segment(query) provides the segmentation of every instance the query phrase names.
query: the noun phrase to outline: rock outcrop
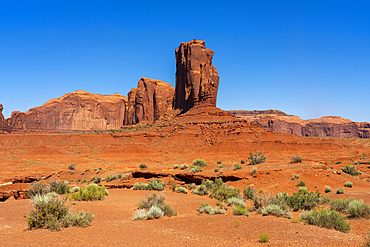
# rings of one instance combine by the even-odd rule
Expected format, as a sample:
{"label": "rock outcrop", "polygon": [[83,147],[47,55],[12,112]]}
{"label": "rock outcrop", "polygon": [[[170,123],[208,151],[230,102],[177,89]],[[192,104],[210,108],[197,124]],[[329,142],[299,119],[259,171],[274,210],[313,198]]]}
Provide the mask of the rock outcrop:
{"label": "rock outcrop", "polygon": [[9,132],[36,132],[40,131],[49,132],[66,132],[81,131],[102,130],[119,129],[122,125],[124,118],[127,98],[119,94],[109,95],[103,95],[93,94],[83,91],[75,91],[74,93],[70,93],[56,99],[51,100],[39,107],[35,107],[24,113],[17,111],[13,112],[10,118],[6,119],[9,128]]}
{"label": "rock outcrop", "polygon": [[256,123],[267,130],[291,134],[299,136],[326,137],[359,138],[370,138],[370,123],[365,122],[359,123],[351,121],[351,120],[339,117],[332,117],[328,116],[316,119],[304,120],[296,116],[288,115],[283,112],[277,110],[257,111],[250,111],[236,110],[234,111],[227,111],[230,113],[241,118],[245,119],[249,122]]}
{"label": "rock outcrop", "polygon": [[155,121],[162,117],[167,113],[172,110],[173,101],[175,90],[171,85],[165,82],[159,80],[149,79],[144,77],[139,80],[138,84],[137,89],[132,89],[128,95],[128,102],[127,111],[125,119],[125,125],[135,124],[144,121]]}
{"label": "rock outcrop", "polygon": [[3,105],[1,103],[0,106],[0,133],[6,133],[6,128],[7,130],[6,123],[6,122],[2,113],[3,109]]}
{"label": "rock outcrop", "polygon": [[212,65],[213,51],[205,48],[205,41],[193,40],[186,43],[181,43],[178,49],[176,49],[176,84],[174,104],[174,109],[180,109],[185,111],[197,105],[205,105],[216,106],[217,93],[219,82],[219,76],[215,67]]}

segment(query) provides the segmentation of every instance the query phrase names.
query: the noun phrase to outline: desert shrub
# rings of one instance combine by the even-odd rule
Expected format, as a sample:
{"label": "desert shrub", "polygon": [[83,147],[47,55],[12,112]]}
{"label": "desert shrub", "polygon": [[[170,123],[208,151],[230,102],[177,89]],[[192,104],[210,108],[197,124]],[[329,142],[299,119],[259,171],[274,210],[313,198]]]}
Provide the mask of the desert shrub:
{"label": "desert shrub", "polygon": [[266,233],[264,233],[259,236],[260,240],[261,243],[265,243],[268,242],[269,238],[268,234]]}
{"label": "desert shrub", "polygon": [[332,191],[332,188],[330,186],[326,185],[324,186],[325,190],[325,193],[328,193]]}
{"label": "desert shrub", "polygon": [[240,164],[235,163],[233,166],[233,170],[236,171],[234,170],[238,170],[242,168]]}
{"label": "desert shrub", "polygon": [[370,247],[370,231],[368,231],[364,238],[362,245],[362,247]]}
{"label": "desert shrub", "polygon": [[72,164],[68,166],[68,169],[71,170],[75,170],[76,166],[75,164]]}
{"label": "desert shrub", "polygon": [[216,168],[215,167],[214,172],[218,172],[219,170],[220,169]]}
{"label": "desert shrub", "polygon": [[225,214],[225,211],[219,208],[214,208],[208,204],[206,203],[201,203],[200,207],[196,210],[201,214],[206,213],[211,215],[218,214]]}
{"label": "desert shrub", "polygon": [[345,187],[349,187],[352,188],[353,187],[353,183],[349,181],[348,181],[344,184]]}
{"label": "desert shrub", "polygon": [[75,193],[79,191],[80,189],[80,187],[78,186],[76,186],[72,188],[71,191],[73,193]]}
{"label": "desert shrub", "polygon": [[341,164],[343,162],[340,161],[338,161],[334,164]]}
{"label": "desert shrub", "polygon": [[257,173],[257,168],[253,167],[251,170],[250,174],[253,176],[254,175]]}
{"label": "desert shrub", "polygon": [[161,204],[157,204],[158,207],[163,211],[165,216],[176,216],[177,214],[177,213],[170,205],[163,203]]}
{"label": "desert shrub", "polygon": [[149,219],[157,219],[163,217],[164,213],[158,206],[154,205],[155,206],[150,207],[148,211],[147,210],[146,218]]}
{"label": "desert shrub", "polygon": [[173,182],[171,186],[169,188],[170,190],[175,191],[176,187],[176,182]]}
{"label": "desert shrub", "polygon": [[295,156],[292,156],[290,164],[291,163],[299,163],[303,161],[303,159],[299,156],[293,155]]}
{"label": "desert shrub", "polygon": [[221,161],[217,161],[217,164],[222,164],[222,162]]}
{"label": "desert shrub", "polygon": [[251,152],[250,151],[250,155],[248,159],[250,160],[250,165],[254,165],[262,163],[264,163],[266,158],[262,153],[257,151],[256,154],[254,154]]}
{"label": "desert shrub", "polygon": [[133,187],[133,190],[148,190],[148,184],[142,183],[135,183]]}
{"label": "desert shrub", "polygon": [[36,182],[38,181],[32,183],[27,193],[29,195],[27,196],[33,197],[37,195],[44,195],[50,192],[50,185],[44,185],[40,182]]}
{"label": "desert shrub", "polygon": [[308,212],[307,211],[303,211],[300,216],[301,219],[307,224],[316,225],[325,228],[330,229],[334,228],[336,230],[343,232],[347,232],[349,231],[351,227],[344,216],[341,215],[340,212],[323,208],[324,209],[318,210],[314,209]]}
{"label": "desert shrub", "polygon": [[261,213],[265,216],[268,215],[273,215],[277,217],[285,217],[290,219],[292,216],[288,209],[286,207],[285,209],[280,206],[281,205],[274,204],[270,204],[268,205],[262,209]]}
{"label": "desert shrub", "polygon": [[344,172],[353,176],[361,174],[356,170],[357,169],[353,166],[347,165],[341,170]]}
{"label": "desert shrub", "polygon": [[172,167],[175,169],[179,168],[179,166],[180,165],[176,164]]}
{"label": "desert shrub", "polygon": [[302,180],[298,182],[297,185],[301,187],[304,187],[306,185],[304,181]]}
{"label": "desert shrub", "polygon": [[149,167],[145,164],[140,164],[139,167],[140,169],[144,169]]}
{"label": "desert shrub", "polygon": [[347,199],[339,199],[330,201],[329,204],[331,205],[331,209],[340,212],[345,212],[348,208],[350,202],[354,200],[354,198],[351,198]]}
{"label": "desert shrub", "polygon": [[322,197],[322,198],[320,202],[320,204],[330,204],[331,203],[331,199],[329,197],[326,196]]}
{"label": "desert shrub", "polygon": [[118,176],[116,175],[107,175],[107,177],[105,179],[106,182],[108,182],[118,179]]}
{"label": "desert shrub", "polygon": [[204,167],[208,165],[207,164],[204,160],[199,159],[195,159],[194,161],[193,159],[192,166]]}
{"label": "desert shrub", "polygon": [[108,192],[105,186],[99,186],[95,184],[90,184],[85,188],[83,190],[83,188],[78,191],[78,192],[71,195],[71,197],[73,200],[82,201],[88,201],[103,200],[107,195],[108,197]]}
{"label": "desert shrub", "polygon": [[246,208],[246,204],[243,199],[236,197],[232,197],[227,200],[228,205],[238,205],[244,208]]}
{"label": "desert shrub", "polygon": [[137,209],[133,215],[133,220],[144,220],[146,217],[146,210],[144,209],[138,209],[138,211]]}
{"label": "desert shrub", "polygon": [[158,179],[156,179],[148,183],[148,188],[149,190],[153,190],[162,191],[164,188],[166,184]]}
{"label": "desert shrub", "polygon": [[226,186],[224,185],[217,188],[212,189],[211,192],[210,197],[218,199],[220,201],[225,201],[230,198],[235,197],[240,197],[240,190],[237,188],[230,186]]}
{"label": "desert shrub", "polygon": [[175,192],[180,193],[182,193],[187,194],[188,192],[188,191],[185,187],[181,186],[178,186],[175,191]]}
{"label": "desert shrub", "polygon": [[344,189],[343,188],[339,188],[336,190],[336,194],[344,194]]}
{"label": "desert shrub", "polygon": [[299,223],[300,221],[300,219],[294,218],[292,218],[292,223]]}
{"label": "desert shrub", "polygon": [[305,210],[309,210],[319,205],[320,201],[320,194],[318,191],[314,192],[308,192],[308,190],[306,191],[301,191],[297,193],[295,193],[289,198],[288,203],[287,203],[290,208],[293,208],[293,211],[297,211],[302,209]]}
{"label": "desert shrub", "polygon": [[188,185],[188,189],[192,190],[193,189],[197,186],[196,185],[195,183],[191,183]]}
{"label": "desert shrub", "polygon": [[196,189],[192,191],[193,194],[202,195],[200,196],[207,195],[208,195],[209,191],[204,184],[200,184],[202,185],[199,185]]}
{"label": "desert shrub", "polygon": [[181,165],[180,169],[183,170],[187,169],[188,166],[186,164],[182,164],[184,165]]}
{"label": "desert shrub", "polygon": [[218,166],[219,169],[224,168],[222,164]]}
{"label": "desert shrub", "polygon": [[96,184],[100,183],[102,179],[101,177],[94,177],[96,176],[92,177],[90,181]]}
{"label": "desert shrub", "polygon": [[80,182],[84,183],[87,182],[87,181],[88,180],[84,179]]}
{"label": "desert shrub", "polygon": [[233,215],[242,215],[249,216],[249,212],[246,208],[239,205],[233,205],[232,207]]}
{"label": "desert shrub", "polygon": [[59,231],[62,227],[77,226],[85,227],[91,224],[91,222],[94,217],[90,212],[85,213],[81,212],[74,214],[70,212],[68,207],[65,203],[65,199],[61,198],[59,195],[53,192],[43,195],[37,194],[32,200],[32,204],[34,208],[30,212],[27,218],[27,221],[29,229],[47,228],[53,231]]}
{"label": "desert shrub", "polygon": [[153,206],[156,205],[163,204],[166,197],[162,194],[162,193],[158,195],[155,193],[151,194],[153,195],[147,195],[145,198],[145,199],[140,200],[138,206],[139,209],[148,209]]}
{"label": "desert shrub", "polygon": [[203,170],[203,168],[202,167],[192,166],[190,167],[190,171],[188,172],[193,173],[202,172]]}
{"label": "desert shrub", "polygon": [[299,178],[299,175],[295,174],[294,176],[293,174],[291,180],[294,180]]}
{"label": "desert shrub", "polygon": [[299,187],[299,193],[308,192],[308,188],[304,187]]}
{"label": "desert shrub", "polygon": [[370,216],[370,209],[369,205],[368,205],[361,200],[353,200],[348,203],[348,208],[346,209],[346,213],[352,218],[369,218]]}
{"label": "desert shrub", "polygon": [[49,182],[50,188],[50,192],[55,192],[59,194],[65,194],[70,193],[70,186],[64,181],[54,180],[50,180]]}

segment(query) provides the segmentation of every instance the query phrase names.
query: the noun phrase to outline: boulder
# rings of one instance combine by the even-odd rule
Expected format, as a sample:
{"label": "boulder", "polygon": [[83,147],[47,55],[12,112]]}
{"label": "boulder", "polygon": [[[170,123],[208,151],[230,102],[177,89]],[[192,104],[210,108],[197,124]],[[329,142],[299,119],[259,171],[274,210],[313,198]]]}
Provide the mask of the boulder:
{"label": "boulder", "polygon": [[174,108],[186,111],[197,105],[203,105],[216,106],[217,93],[219,82],[219,76],[215,67],[212,65],[213,51],[205,48],[205,41],[193,40],[186,43],[181,43],[178,49],[176,49],[176,84],[174,104]]}
{"label": "boulder", "polygon": [[33,108],[26,112],[22,112],[16,111],[12,113],[11,117],[6,120],[9,127],[9,132],[36,132],[40,131],[45,132],[64,132],[83,131],[102,130],[119,129],[123,124],[127,98],[119,94],[109,95],[100,95],[82,91],[75,91],[75,92],[67,94],[59,98],[51,100],[39,107]]}

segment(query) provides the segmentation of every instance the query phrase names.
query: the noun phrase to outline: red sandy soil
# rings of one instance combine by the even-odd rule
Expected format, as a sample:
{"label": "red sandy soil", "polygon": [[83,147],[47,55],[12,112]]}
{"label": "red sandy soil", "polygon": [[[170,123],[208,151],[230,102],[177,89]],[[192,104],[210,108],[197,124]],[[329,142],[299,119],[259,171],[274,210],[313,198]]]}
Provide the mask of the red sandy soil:
{"label": "red sandy soil", "polygon": [[[188,180],[199,182],[203,179],[222,177],[228,184],[242,189],[247,186],[252,185],[269,193],[274,194],[284,191],[290,194],[297,191],[297,181],[303,180],[311,191],[318,191],[324,194],[324,185],[332,186],[333,192],[326,194],[331,198],[343,198],[354,197],[370,203],[369,185],[370,171],[370,140],[331,138],[307,138],[266,131],[259,127],[236,118],[216,108],[194,108],[185,114],[176,117],[172,116],[155,123],[145,123],[124,129],[120,132],[97,134],[74,134],[0,135],[0,184],[9,183],[0,187],[0,198],[13,197],[0,204],[0,246],[38,246],[42,245],[71,246],[91,245],[144,246],[258,246],[259,233],[268,233],[270,237],[269,246],[360,246],[364,235],[369,228],[369,219],[349,220],[352,226],[349,234],[293,222],[288,219],[257,215],[252,212],[250,217],[234,217],[229,209],[226,215],[198,215],[197,209],[202,201],[215,205],[215,201],[207,197],[178,194],[167,189],[172,182],[183,184]],[[95,216],[91,226],[86,228],[70,228],[55,232],[47,230],[27,230],[27,223],[23,217],[31,208],[30,199],[21,200],[32,181],[42,178],[47,181],[53,179],[68,180],[72,185],[87,186],[80,180],[100,176],[104,178],[110,174],[129,174],[128,178],[107,183],[102,181],[109,189],[110,195],[102,202],[78,202],[70,208],[77,210],[91,211]],[[135,221],[131,219],[139,199],[151,192],[127,190],[137,181],[147,181],[148,177],[160,177],[166,184],[166,202],[173,206],[179,214],[175,217],[165,217],[159,220]],[[248,157],[251,152],[260,151],[267,156],[265,163],[257,165],[258,171],[255,176],[250,176],[251,166],[242,163],[242,170],[234,171],[231,166],[244,160],[248,163]],[[191,164],[194,158],[204,159],[208,164],[204,171],[193,175],[188,170],[173,169],[173,165]],[[341,171],[344,165],[356,163],[357,170],[362,173],[358,176],[351,176]],[[292,155],[300,155],[304,161],[297,164],[290,163]],[[215,172],[218,160],[224,163],[223,173]],[[345,189],[344,195],[336,195],[335,190],[341,187]],[[354,188],[342,187],[346,181],[352,181]],[[150,169],[138,170],[140,163],[145,163]],[[76,171],[68,170],[68,164],[76,164]],[[299,175],[299,179],[291,180],[293,174]],[[299,213],[293,213],[293,218],[298,218]],[[98,175],[96,168],[103,168]]]}

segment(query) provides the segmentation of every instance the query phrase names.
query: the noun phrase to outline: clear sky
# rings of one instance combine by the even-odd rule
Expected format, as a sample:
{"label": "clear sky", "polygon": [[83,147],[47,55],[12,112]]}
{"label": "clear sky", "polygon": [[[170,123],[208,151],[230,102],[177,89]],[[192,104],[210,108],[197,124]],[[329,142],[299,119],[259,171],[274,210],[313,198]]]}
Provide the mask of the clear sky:
{"label": "clear sky", "polygon": [[175,85],[175,50],[180,43],[196,39],[205,40],[207,48],[214,50],[213,62],[220,76],[220,82],[217,106],[223,110],[238,109],[252,110],[277,109],[306,119],[327,116],[339,116],[360,122],[370,120],[370,1],[313,0],[307,1],[288,0],[218,1],[148,1],[52,0],[44,1],[0,0],[0,103],[4,105],[3,115],[9,118],[12,111],[24,111],[76,90],[82,90],[100,94],[110,94],[119,93],[125,96],[141,77],[159,79]]}

